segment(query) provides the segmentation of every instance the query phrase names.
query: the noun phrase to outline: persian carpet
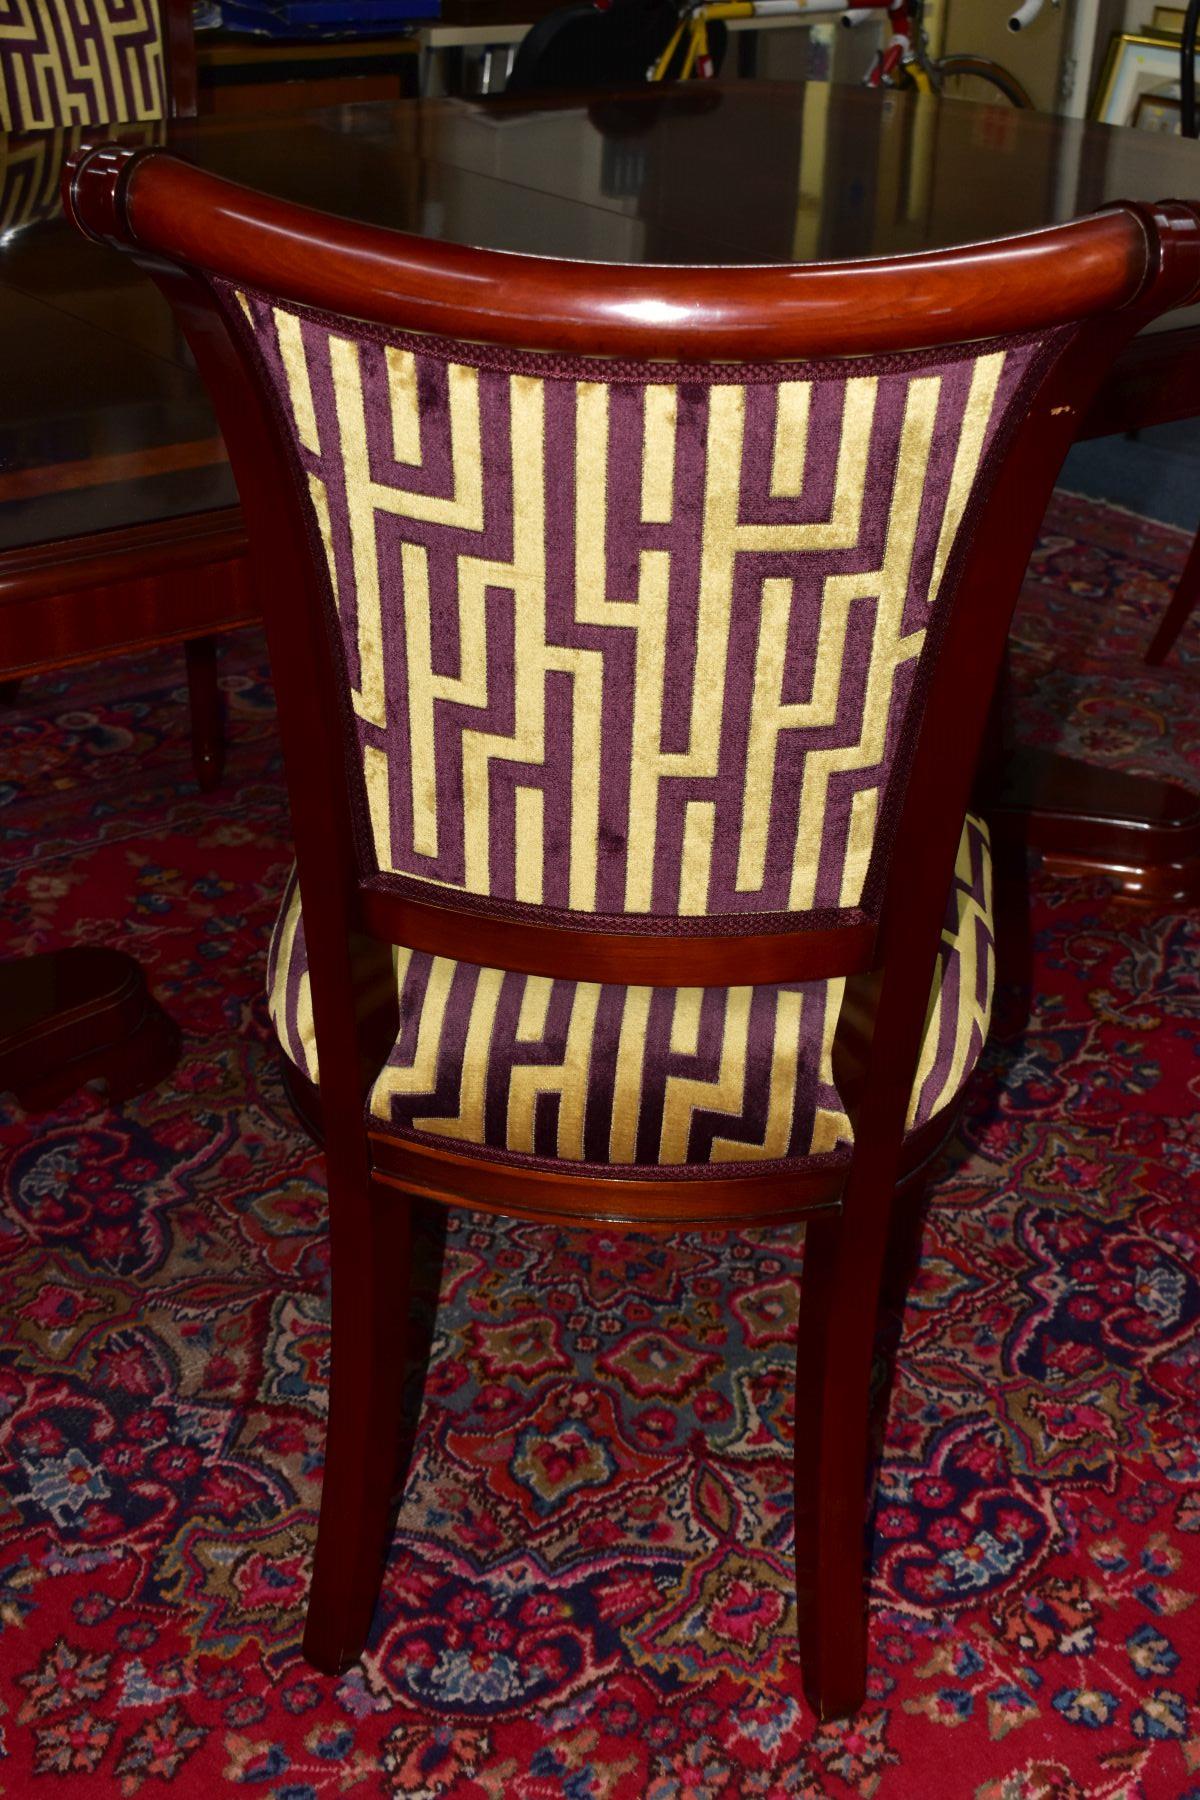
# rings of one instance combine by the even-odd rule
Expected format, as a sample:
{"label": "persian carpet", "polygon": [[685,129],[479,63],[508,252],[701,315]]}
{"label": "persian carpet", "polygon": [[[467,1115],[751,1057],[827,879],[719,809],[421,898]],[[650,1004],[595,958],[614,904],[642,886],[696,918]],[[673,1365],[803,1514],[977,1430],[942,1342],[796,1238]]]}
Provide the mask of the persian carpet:
{"label": "persian carpet", "polygon": [[[1119,902],[1104,883],[1034,882],[1036,1005],[1019,1037],[992,1041],[934,1190],[921,1269],[909,1309],[879,1480],[868,1705],[849,1723],[817,1725],[802,1699],[792,1634],[789,1419],[799,1233],[695,1234],[676,1243],[565,1233],[463,1213],[452,1216],[417,1449],[367,1657],[336,1681],[300,1660],[302,1613],[319,1486],[328,1340],[323,1170],[282,1092],[262,997],[266,942],[291,851],[261,642],[246,635],[223,652],[231,741],[226,788],[204,800],[190,779],[181,657],[170,652],[31,681],[3,722],[1,952],[105,941],[135,953],[185,1034],[177,1076],[117,1110],[94,1088],[35,1118],[0,1098],[0,1291],[6,1344],[0,1364],[0,1792],[11,1797],[204,1796],[234,1788],[266,1800],[509,1800],[1200,1800],[1200,1005],[1195,922]],[[1200,619],[1161,672],[1139,662],[1188,547],[1184,534],[1060,494],[1031,571],[1015,635],[1020,734],[1104,762],[1200,780]]]}

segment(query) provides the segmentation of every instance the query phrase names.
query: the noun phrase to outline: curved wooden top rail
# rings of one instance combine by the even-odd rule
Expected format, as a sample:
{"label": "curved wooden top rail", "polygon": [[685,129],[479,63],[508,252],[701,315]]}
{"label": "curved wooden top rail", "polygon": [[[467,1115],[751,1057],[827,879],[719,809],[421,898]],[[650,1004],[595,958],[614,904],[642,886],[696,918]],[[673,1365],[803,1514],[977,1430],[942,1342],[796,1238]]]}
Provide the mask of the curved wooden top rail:
{"label": "curved wooden top rail", "polygon": [[662,358],[765,359],[910,349],[1053,326],[1130,304],[1161,266],[1160,226],[1177,224],[1145,207],[1122,204],[1068,224],[995,241],[895,258],[809,265],[723,266],[632,266],[578,262],[462,247],[357,223],[267,196],[179,161],[166,152],[105,146],[81,151],[69,164],[63,182],[65,207],[85,233],[163,256],[290,300],[388,326],[536,349]]}

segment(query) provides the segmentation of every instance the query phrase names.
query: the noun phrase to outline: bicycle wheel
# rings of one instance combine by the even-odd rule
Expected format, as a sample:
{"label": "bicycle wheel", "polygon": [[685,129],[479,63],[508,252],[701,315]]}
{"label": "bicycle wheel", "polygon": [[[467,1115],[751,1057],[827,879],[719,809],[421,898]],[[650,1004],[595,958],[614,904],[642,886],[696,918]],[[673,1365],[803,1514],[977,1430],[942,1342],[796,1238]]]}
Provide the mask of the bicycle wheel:
{"label": "bicycle wheel", "polygon": [[934,65],[940,92],[947,98],[981,101],[995,105],[999,99],[1017,108],[1031,108],[1033,103],[1019,80],[1001,65],[987,58],[965,54],[951,54],[942,58]]}

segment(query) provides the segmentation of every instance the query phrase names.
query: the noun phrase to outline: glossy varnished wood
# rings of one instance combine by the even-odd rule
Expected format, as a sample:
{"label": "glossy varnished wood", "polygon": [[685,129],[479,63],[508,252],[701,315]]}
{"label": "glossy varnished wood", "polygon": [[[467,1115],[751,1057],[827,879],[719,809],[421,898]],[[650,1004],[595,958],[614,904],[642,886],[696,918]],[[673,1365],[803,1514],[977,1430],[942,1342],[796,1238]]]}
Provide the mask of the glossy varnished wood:
{"label": "glossy varnished wood", "polygon": [[[895,344],[915,349],[961,336],[967,322],[978,336],[1021,332],[1102,312],[1129,299],[1134,271],[1144,266],[1145,245],[1140,224],[1120,210],[1001,244],[982,244],[956,253],[922,252],[905,259],[755,268],[590,265],[586,285],[559,259],[507,254],[499,282],[489,253],[384,231],[280,201],[249,200],[243,187],[146,151],[123,163],[122,177],[144,241],[177,240],[179,258],[251,287],[338,312],[360,313],[367,295],[369,316],[376,323],[453,336],[468,332],[498,344],[643,357],[771,358],[786,344],[791,355],[855,354]],[[325,249],[321,264],[306,262],[304,247],[318,239]]]}
{"label": "glossy varnished wood", "polygon": [[217,512],[179,518],[33,546],[0,556],[0,672],[10,677],[68,665],[113,652],[140,649],[231,629],[260,618],[249,574],[240,512]]}
{"label": "glossy varnished wood", "polygon": [[1004,841],[1019,851],[1034,850],[1050,872],[1066,876],[1106,876],[1115,880],[1126,895],[1174,910],[1192,905],[1200,891],[1200,795],[1173,783],[1157,782],[1061,757],[1044,749],[1016,744],[1008,750],[988,799],[988,812]]}
{"label": "glossy varnished wood", "polygon": [[366,930],[382,942],[477,962],[482,928],[495,966],[543,976],[647,986],[726,986],[734,973],[739,986],[858,975],[875,965],[878,935],[875,923],[852,911],[829,925],[766,932],[761,919],[736,917],[698,921],[695,936],[685,937],[662,920],[604,919],[582,915],[573,922],[531,921],[528,908],[514,906],[508,916],[494,907],[434,903],[414,885],[373,876],[359,890],[359,915]]}

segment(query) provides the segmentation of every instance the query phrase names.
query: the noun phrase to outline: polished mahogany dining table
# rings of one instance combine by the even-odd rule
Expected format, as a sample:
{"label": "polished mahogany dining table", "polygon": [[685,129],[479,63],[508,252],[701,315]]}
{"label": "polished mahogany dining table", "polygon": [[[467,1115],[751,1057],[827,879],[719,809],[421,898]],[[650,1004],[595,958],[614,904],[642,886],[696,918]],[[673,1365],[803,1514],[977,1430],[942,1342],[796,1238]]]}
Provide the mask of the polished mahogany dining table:
{"label": "polished mahogany dining table", "polygon": [[[304,112],[191,120],[164,128],[173,149],[207,168],[286,197],[360,219],[468,244],[564,257],[633,263],[747,263],[856,258],[935,248],[1059,222],[1114,199],[1200,198],[1200,143],[1010,109],[848,87],[750,82],[643,89],[619,95],[357,103]],[[0,341],[5,364],[0,432],[0,680],[149,643],[211,639],[257,618],[236,494],[218,431],[187,351],[155,286],[126,258],[82,239],[60,216],[57,173],[79,134],[49,133],[6,140],[0,196]],[[1016,746],[999,761],[991,816],[1062,871],[1111,870],[1130,893],[1171,903],[1200,895],[1200,797],[1166,783],[1110,773]],[[1200,307],[1131,343],[1080,429],[1093,436],[1200,414]]]}

